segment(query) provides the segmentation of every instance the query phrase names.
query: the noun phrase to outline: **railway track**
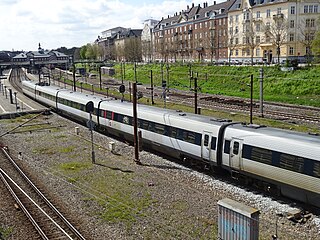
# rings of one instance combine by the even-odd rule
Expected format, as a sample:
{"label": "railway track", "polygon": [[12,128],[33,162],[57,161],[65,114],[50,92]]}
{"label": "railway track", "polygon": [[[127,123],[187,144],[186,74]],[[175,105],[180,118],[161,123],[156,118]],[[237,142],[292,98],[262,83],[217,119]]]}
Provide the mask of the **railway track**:
{"label": "railway track", "polygon": [[[263,117],[272,119],[281,120],[294,123],[310,124],[320,126],[320,109],[318,108],[306,106],[298,106],[286,104],[269,102],[264,102],[263,111]],[[236,97],[230,97],[224,96],[203,94],[199,93],[198,96],[198,106],[202,108],[213,109],[217,109],[222,111],[241,112],[239,113],[249,114],[250,110],[250,100]],[[194,94],[179,90],[171,89],[167,96],[169,97],[168,102],[176,102],[191,106],[194,106]],[[114,79],[104,79],[103,82],[104,86],[108,85],[108,88],[117,91],[122,82]],[[150,89],[147,87],[142,85],[138,87],[138,91],[142,92],[145,97],[151,98]],[[253,116],[262,116],[259,110],[259,102],[253,100]],[[154,87],[154,98],[161,101],[161,98],[163,89],[160,87]],[[93,84],[97,84],[97,79],[87,79],[88,83]],[[86,90],[90,91],[91,89],[87,88]],[[95,92],[99,94],[99,91]]]}
{"label": "railway track", "polygon": [[4,146],[0,149],[2,153],[8,161],[3,161],[1,164],[0,173],[0,177],[3,182],[19,206],[19,207],[25,214],[31,222],[39,234],[42,239],[79,239],[84,240],[85,238],[78,231],[60,212],[34,184],[11,157],[8,151]]}

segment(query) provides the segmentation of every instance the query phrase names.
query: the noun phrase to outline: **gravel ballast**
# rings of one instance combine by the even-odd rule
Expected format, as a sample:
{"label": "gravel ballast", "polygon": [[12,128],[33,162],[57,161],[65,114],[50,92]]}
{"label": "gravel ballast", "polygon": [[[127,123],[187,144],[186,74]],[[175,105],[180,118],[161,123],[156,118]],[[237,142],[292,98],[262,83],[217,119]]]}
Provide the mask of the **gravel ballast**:
{"label": "gravel ballast", "polygon": [[[246,189],[216,178],[184,167],[159,156],[145,151],[140,152],[140,159],[143,165],[138,165],[133,161],[134,151],[132,146],[101,134],[94,132],[94,150],[96,163],[92,165],[91,152],[90,131],[85,127],[65,119],[55,114],[47,116],[41,116],[31,122],[47,124],[19,128],[12,134],[7,134],[0,139],[1,143],[8,146],[13,157],[26,167],[34,179],[41,184],[50,195],[51,199],[60,206],[62,210],[88,239],[217,239],[218,220],[217,203],[220,199],[230,198],[260,210],[260,239],[269,239],[277,232],[280,239],[318,239],[320,235],[320,218],[314,214],[304,223],[293,222],[287,219],[287,212],[300,206],[289,201],[273,199],[261,193]],[[14,229],[8,239],[25,239],[17,224],[6,215],[12,215],[8,209],[10,205],[0,204],[0,227]],[[27,120],[23,117],[15,120],[1,120],[0,125],[1,134],[13,128]],[[110,141],[115,143],[115,151],[111,152],[109,148]],[[79,134],[75,134],[75,127],[79,127]],[[6,190],[1,186],[1,193]]]}

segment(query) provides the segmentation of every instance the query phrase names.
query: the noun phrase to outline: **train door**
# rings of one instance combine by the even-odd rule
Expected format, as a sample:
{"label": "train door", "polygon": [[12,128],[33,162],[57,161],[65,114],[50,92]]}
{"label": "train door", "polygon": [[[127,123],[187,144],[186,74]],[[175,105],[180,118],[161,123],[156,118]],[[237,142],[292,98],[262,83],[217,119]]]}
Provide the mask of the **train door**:
{"label": "train door", "polygon": [[230,166],[231,168],[241,170],[242,168],[242,160],[241,156],[242,150],[242,141],[243,140],[234,138],[231,140],[230,147],[230,156],[229,154]]}
{"label": "train door", "polygon": [[204,159],[211,159],[211,148],[212,134],[213,133],[204,131],[202,135],[201,148],[201,157]]}

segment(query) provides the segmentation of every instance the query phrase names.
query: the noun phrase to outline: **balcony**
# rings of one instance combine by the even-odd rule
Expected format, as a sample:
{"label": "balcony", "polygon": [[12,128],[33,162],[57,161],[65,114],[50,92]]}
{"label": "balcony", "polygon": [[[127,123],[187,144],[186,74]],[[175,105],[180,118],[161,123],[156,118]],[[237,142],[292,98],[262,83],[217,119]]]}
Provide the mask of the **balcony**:
{"label": "balcony", "polygon": [[284,18],[284,14],[281,13],[273,15],[273,19],[283,19]]}

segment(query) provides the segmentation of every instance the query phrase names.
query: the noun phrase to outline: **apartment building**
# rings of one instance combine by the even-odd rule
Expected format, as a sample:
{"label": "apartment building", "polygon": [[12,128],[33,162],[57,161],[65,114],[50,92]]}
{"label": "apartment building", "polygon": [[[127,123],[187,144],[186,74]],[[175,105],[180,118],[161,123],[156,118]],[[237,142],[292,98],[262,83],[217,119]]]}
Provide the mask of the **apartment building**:
{"label": "apartment building", "polygon": [[319,18],[319,0],[231,0],[209,6],[208,4],[187,6],[187,9],[161,20],[154,28],[154,60],[165,61],[208,61],[223,62],[227,61],[256,62],[281,62],[287,59],[299,59],[299,61],[305,61],[311,57],[311,44],[317,30],[319,29],[316,23]]}
{"label": "apartment building", "polygon": [[154,52],[155,60],[172,62],[177,61],[220,61],[227,60],[228,55],[227,18],[227,11],[235,0],[230,0],[225,2],[208,6],[206,2],[201,5],[195,5],[193,4],[185,10],[177,12],[173,15],[163,19],[154,27]]}
{"label": "apartment building", "polygon": [[280,62],[286,59],[298,59],[301,61],[305,60],[311,53],[311,43],[317,29],[316,22],[319,17],[319,0],[237,0],[229,10],[228,14],[229,28],[229,54],[232,59],[237,59],[243,61],[253,61]]}

